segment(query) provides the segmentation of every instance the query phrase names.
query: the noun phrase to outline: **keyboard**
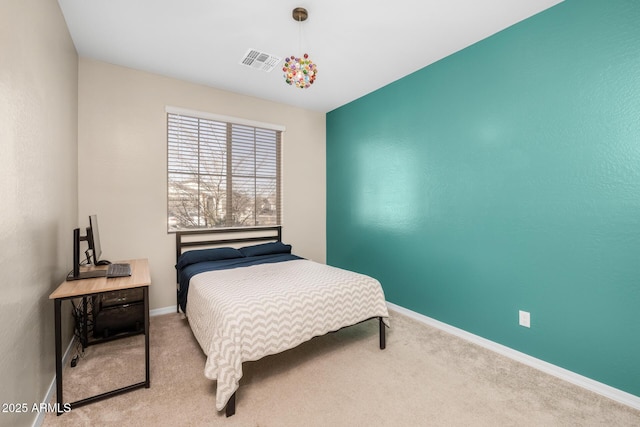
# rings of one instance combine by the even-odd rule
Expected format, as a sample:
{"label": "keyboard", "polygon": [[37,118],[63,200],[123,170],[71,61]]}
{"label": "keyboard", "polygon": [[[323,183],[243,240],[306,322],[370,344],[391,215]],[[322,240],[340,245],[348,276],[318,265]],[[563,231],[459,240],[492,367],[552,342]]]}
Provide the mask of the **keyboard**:
{"label": "keyboard", "polygon": [[131,276],[131,268],[130,264],[126,263],[115,263],[113,264],[109,264],[106,275],[107,278],[111,278]]}

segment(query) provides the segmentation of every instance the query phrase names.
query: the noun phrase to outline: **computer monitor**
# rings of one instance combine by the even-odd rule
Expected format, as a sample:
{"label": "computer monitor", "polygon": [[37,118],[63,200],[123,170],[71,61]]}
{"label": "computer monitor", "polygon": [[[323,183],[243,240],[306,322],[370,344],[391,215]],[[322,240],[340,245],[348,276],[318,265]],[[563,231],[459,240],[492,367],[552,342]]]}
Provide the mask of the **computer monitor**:
{"label": "computer monitor", "polygon": [[85,252],[87,257],[86,262],[91,263],[93,257],[93,264],[108,264],[108,261],[100,259],[102,253],[100,243],[98,227],[97,215],[94,214],[89,217],[90,226],[86,228],[86,236],[81,236],[79,228],[74,229],[73,246],[73,261],[74,265],[72,270],[67,277],[67,280],[75,280],[99,277],[104,277],[107,271],[101,270],[97,270],[80,272],[81,260],[80,262],[81,244],[82,241],[87,241],[89,249]]}
{"label": "computer monitor", "polygon": [[88,236],[81,236],[79,227],[73,230],[73,269],[68,275],[66,279],[67,281],[85,279],[98,277],[102,277],[106,276],[106,271],[102,270],[85,271],[81,272],[80,267],[81,262],[80,259],[80,247],[82,241],[88,241]]}
{"label": "computer monitor", "polygon": [[[89,248],[91,250],[93,259],[93,264],[97,265],[100,260],[102,253],[98,225],[97,215],[89,215],[89,228],[87,228],[87,233]],[[91,258],[88,259],[91,261]]]}

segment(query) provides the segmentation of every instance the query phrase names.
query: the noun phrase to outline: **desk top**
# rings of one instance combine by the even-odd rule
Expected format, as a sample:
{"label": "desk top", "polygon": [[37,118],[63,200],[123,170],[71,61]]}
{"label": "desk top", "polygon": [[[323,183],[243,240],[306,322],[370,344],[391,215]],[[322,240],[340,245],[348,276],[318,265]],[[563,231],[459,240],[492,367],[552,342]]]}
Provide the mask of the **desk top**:
{"label": "desk top", "polygon": [[[78,280],[68,281],[63,282],[49,297],[49,299],[70,298],[104,292],[120,290],[148,286],[151,284],[148,263],[147,259],[130,260],[118,261],[118,263],[130,263],[132,275],[127,277],[111,278],[102,277]],[[99,266],[97,267],[82,268],[81,271],[87,271],[99,269],[106,269],[108,266]]]}

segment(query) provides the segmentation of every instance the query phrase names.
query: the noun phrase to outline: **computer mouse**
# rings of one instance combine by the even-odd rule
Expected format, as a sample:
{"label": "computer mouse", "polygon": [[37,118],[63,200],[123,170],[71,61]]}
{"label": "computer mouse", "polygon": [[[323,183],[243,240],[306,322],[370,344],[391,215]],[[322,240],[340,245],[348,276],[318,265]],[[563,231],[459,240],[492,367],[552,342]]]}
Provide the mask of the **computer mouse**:
{"label": "computer mouse", "polygon": [[107,260],[100,260],[95,264],[98,266],[104,265],[108,265],[112,263],[111,262]]}

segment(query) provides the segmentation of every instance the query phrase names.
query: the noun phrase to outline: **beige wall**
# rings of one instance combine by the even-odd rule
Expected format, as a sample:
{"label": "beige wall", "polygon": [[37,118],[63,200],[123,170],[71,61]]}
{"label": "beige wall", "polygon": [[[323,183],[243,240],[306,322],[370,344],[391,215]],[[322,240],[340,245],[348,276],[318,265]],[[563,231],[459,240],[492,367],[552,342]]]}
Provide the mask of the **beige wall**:
{"label": "beige wall", "polygon": [[[72,263],[72,231],[77,222],[77,70],[78,58],[57,2],[37,0],[1,0],[0,5],[0,326],[0,403],[41,403],[55,373],[54,352],[53,303],[47,297],[64,278]],[[37,413],[17,414],[0,413],[0,425],[32,425]]]}
{"label": "beige wall", "polygon": [[[80,59],[79,71],[79,205],[80,225],[86,225],[90,214],[96,213],[99,219],[103,257],[112,260],[143,257],[149,258],[152,278],[151,309],[175,305],[175,238],[166,231],[167,158],[165,106],[171,106],[286,126],[283,147],[283,235],[285,241],[292,244],[296,254],[325,263],[325,114],[296,108],[88,59]],[[282,90],[292,90],[275,78],[273,84],[282,84]]]}

